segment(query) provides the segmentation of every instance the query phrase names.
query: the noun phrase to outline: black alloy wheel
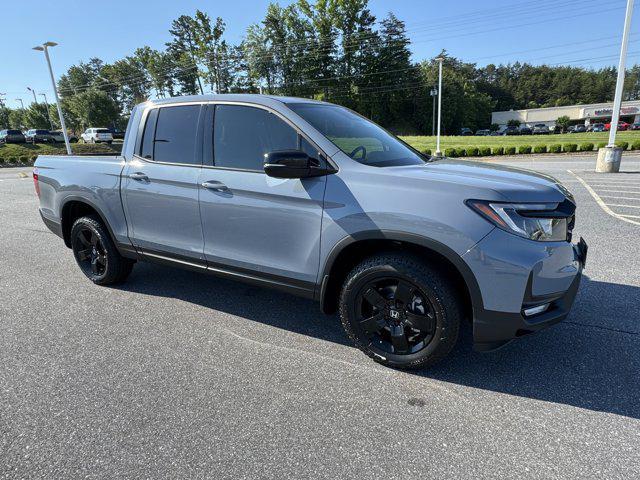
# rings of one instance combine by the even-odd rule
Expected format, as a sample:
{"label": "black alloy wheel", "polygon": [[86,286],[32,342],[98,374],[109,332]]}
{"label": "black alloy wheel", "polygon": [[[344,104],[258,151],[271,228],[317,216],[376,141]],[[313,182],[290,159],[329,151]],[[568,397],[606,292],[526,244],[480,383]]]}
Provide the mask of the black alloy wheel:
{"label": "black alloy wheel", "polygon": [[75,242],[74,249],[78,263],[85,274],[89,274],[97,276],[102,276],[106,271],[108,263],[106,250],[96,232],[87,226],[83,226],[78,232],[74,240]]}
{"label": "black alloy wheel", "polygon": [[416,285],[407,280],[396,277],[382,277],[371,280],[360,289],[356,298],[356,317],[359,327],[368,338],[370,345],[390,354],[403,355],[417,353],[430,343],[436,330],[436,322],[435,309],[424,292]]}

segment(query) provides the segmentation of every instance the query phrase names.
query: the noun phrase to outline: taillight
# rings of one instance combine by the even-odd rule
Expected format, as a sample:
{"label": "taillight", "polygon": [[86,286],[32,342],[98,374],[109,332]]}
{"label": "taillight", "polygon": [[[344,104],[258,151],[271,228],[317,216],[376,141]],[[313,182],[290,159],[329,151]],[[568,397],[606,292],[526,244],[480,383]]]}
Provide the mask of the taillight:
{"label": "taillight", "polygon": [[40,197],[39,179],[38,170],[37,168],[34,168],[32,173],[35,190],[38,197]]}

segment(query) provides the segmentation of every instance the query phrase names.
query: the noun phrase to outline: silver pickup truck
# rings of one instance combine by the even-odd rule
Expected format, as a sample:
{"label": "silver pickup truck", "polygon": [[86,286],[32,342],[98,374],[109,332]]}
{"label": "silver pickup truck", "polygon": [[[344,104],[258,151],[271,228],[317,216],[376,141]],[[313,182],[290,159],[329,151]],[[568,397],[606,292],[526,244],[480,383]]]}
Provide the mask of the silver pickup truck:
{"label": "silver pickup truck", "polygon": [[586,256],[586,243],[571,244],[576,207],[572,195],[553,178],[532,172],[481,163],[428,158],[360,115],[336,105],[305,99],[252,95],[216,95],[159,100],[138,105],[131,114],[121,156],[39,156],[33,173],[43,221],[71,249],[82,272],[96,284],[107,285],[125,281],[136,261],[155,261],[280,289],[318,301],[324,313],[339,312],[345,330],[358,348],[380,363],[401,369],[429,366],[450,352],[464,323],[472,322],[475,349],[489,350],[560,321],[567,315],[577,291]]}

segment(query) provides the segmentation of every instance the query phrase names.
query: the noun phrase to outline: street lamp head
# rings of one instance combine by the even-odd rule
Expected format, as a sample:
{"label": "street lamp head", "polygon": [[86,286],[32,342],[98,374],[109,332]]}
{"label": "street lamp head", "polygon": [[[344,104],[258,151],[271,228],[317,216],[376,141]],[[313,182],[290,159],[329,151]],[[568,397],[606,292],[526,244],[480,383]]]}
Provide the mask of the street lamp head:
{"label": "street lamp head", "polygon": [[435,61],[440,62],[442,62],[446,59],[442,56],[438,56],[440,57],[436,57],[435,60]]}
{"label": "street lamp head", "polygon": [[28,92],[29,91],[34,91],[29,87],[27,87]]}
{"label": "street lamp head", "polygon": [[42,44],[46,47],[54,47],[58,45],[56,42],[49,41]]}
{"label": "street lamp head", "polygon": [[40,46],[36,46],[31,49],[39,51],[44,51],[44,47]]}

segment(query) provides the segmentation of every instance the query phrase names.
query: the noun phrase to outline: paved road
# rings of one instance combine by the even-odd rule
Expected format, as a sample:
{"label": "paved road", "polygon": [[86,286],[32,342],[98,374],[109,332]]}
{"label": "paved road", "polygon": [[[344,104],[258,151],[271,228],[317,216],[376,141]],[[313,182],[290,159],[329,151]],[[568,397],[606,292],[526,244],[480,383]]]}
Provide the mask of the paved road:
{"label": "paved road", "polygon": [[[567,322],[489,354],[472,353],[467,333],[451,358],[430,370],[406,374],[379,366],[350,346],[335,317],[323,317],[312,302],[199,274],[151,265],[137,265],[128,283],[120,288],[97,288],[83,277],[63,243],[46,230],[39,218],[31,179],[18,178],[16,169],[0,171],[0,478],[138,477],[291,478],[639,478],[640,469],[640,226],[606,213],[582,182],[626,182],[624,191],[637,191],[640,173],[594,178],[589,172],[593,159],[546,157],[542,160],[509,162],[549,172],[565,180],[579,202],[577,234],[585,236],[591,247],[585,278],[574,310]],[[625,170],[640,172],[640,158],[625,158]]]}

